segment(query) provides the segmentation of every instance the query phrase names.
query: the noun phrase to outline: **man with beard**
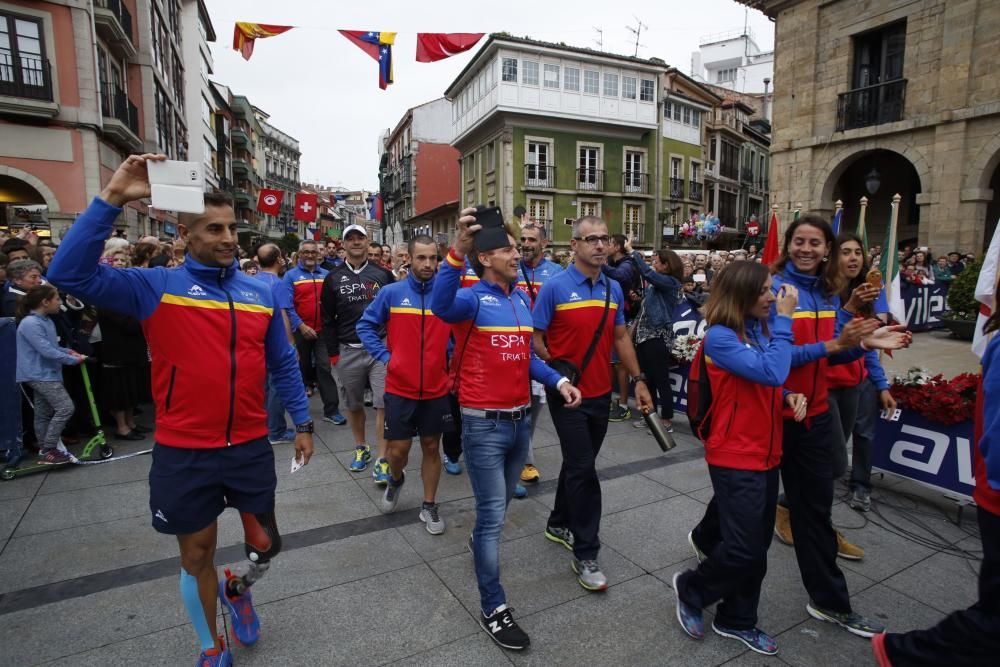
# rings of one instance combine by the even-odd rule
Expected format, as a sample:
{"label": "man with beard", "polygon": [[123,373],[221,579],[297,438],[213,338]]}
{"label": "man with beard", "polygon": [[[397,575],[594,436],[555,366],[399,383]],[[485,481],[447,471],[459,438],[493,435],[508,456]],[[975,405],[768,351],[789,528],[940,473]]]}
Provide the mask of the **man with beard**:
{"label": "man with beard", "polygon": [[[430,236],[418,235],[409,240],[407,255],[413,259],[410,273],[402,280],[380,290],[371,306],[367,308],[355,329],[371,356],[386,366],[385,411],[385,435],[390,476],[379,507],[384,513],[395,511],[405,480],[405,469],[414,435],[419,437],[423,455],[421,466],[424,498],[419,517],[430,534],[439,535],[446,529],[435,499],[441,472],[440,441],[443,432],[452,430],[454,426],[448,398],[448,370],[447,349],[451,327],[431,311],[430,301],[438,263],[436,246]],[[378,333],[384,329],[387,335],[384,340]]]}
{"label": "man with beard", "polygon": [[[544,226],[529,221],[521,226],[521,251],[522,257],[518,267],[518,287],[525,291],[529,296],[533,307],[543,284],[563,270],[561,266],[545,258],[544,253],[549,241]],[[540,383],[532,382],[531,402],[532,418],[531,436],[533,441],[534,431],[545,400],[545,389]],[[522,482],[537,482],[541,476],[534,463],[533,446],[529,446],[528,457],[520,477]]]}

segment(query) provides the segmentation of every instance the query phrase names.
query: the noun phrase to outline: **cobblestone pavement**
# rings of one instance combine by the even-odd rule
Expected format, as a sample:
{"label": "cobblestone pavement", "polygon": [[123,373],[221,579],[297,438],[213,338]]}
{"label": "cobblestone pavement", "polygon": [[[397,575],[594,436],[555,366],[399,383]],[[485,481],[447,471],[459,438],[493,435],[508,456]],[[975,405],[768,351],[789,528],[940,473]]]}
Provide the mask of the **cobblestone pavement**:
{"label": "cobblestone pavement", "polygon": [[[686,538],[712,494],[699,443],[680,431],[677,448],[662,455],[649,435],[628,423],[612,424],[598,462],[603,479],[602,564],[612,584],[604,594],[588,593],[574,581],[567,552],[542,536],[561,457],[547,414],[536,433],[536,459],[544,479],[511,505],[502,546],[502,578],[517,617],[533,640],[531,649],[521,654],[503,652],[477,627],[478,597],[466,540],[475,515],[467,476],[443,476],[439,498],[448,529],[442,536],[429,536],[417,518],[420,495],[418,446],[409,467],[411,475],[396,514],[381,516],[376,504],[379,493],[368,472],[351,475],[349,430],[319,422],[314,460],[305,470],[289,475],[290,446],[276,447],[277,511],[285,549],[254,591],[264,638],[252,649],[235,648],[236,665],[638,665],[874,665],[867,642],[809,617],[792,549],[774,541],[760,607],[760,625],[777,637],[780,655],[766,659],[712,633],[699,643],[686,637],[676,624],[671,574],[694,563]],[[60,470],[0,483],[0,621],[4,628],[3,665],[53,664],[75,667],[115,664],[180,665],[194,663],[196,642],[179,597],[175,541],[151,530],[147,498],[148,455],[100,465]],[[978,540],[971,511],[957,525],[955,506],[905,481],[876,480],[875,511],[862,516],[838,501],[832,517],[849,539],[868,550],[864,561],[842,563],[857,609],[899,631],[927,626],[975,600]],[[218,564],[243,563],[242,536],[237,513],[228,510],[221,519]],[[143,442],[116,446],[117,454],[141,449]],[[945,358],[935,342],[933,361]]]}

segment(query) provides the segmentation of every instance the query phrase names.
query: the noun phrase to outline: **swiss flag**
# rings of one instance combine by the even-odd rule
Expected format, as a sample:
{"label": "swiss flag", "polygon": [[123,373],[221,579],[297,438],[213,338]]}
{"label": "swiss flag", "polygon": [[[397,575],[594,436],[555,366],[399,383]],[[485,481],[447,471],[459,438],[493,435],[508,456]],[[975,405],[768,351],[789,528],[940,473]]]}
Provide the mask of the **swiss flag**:
{"label": "swiss flag", "polygon": [[280,213],[280,208],[284,192],[276,189],[262,189],[259,194],[257,210],[262,213],[276,216]]}
{"label": "swiss flag", "polygon": [[296,221],[312,222],[316,221],[317,213],[318,195],[315,193],[300,192],[295,195],[295,212],[294,217]]}

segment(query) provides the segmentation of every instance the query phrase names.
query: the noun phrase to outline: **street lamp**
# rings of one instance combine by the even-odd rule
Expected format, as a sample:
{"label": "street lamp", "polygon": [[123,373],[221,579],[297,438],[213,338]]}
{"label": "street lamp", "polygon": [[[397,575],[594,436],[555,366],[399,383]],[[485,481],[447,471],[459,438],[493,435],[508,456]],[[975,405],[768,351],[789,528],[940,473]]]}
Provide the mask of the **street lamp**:
{"label": "street lamp", "polygon": [[865,184],[866,189],[869,195],[875,195],[881,184],[880,173],[873,167],[866,177]]}

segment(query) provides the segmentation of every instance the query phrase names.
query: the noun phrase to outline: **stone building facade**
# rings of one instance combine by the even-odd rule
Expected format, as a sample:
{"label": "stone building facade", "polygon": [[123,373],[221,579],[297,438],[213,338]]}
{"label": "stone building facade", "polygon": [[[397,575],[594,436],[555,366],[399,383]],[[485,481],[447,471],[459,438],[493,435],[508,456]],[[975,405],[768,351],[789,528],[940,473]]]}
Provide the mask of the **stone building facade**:
{"label": "stone building facade", "polygon": [[1000,4],[992,0],[887,0],[876,3],[859,3],[852,0],[740,0],[776,21],[771,194],[783,223],[797,206],[832,216],[836,199],[844,202],[847,221],[856,221],[860,197],[868,196],[868,231],[873,243],[881,239],[890,214],[889,202],[896,192],[902,195],[899,239],[930,246],[936,253],[950,250],[981,251],[1000,218],[1000,79],[995,75],[1000,58]]}

